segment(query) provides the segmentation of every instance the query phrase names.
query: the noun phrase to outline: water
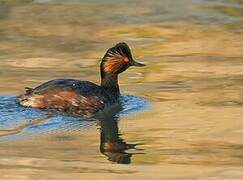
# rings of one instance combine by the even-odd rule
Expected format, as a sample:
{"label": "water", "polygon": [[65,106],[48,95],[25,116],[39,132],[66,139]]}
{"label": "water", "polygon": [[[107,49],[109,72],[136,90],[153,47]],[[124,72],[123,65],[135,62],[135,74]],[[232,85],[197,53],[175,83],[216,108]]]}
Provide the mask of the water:
{"label": "water", "polygon": [[[1,110],[0,115],[0,121],[1,125],[0,132],[0,142],[19,140],[28,138],[32,136],[37,136],[44,133],[52,132],[52,133],[64,131],[82,131],[82,129],[89,128],[93,126],[96,126],[98,122],[107,117],[92,117],[88,118],[82,117],[74,117],[64,113],[55,111],[49,111],[23,107],[19,106],[16,102],[16,97],[6,96],[2,96],[0,99],[1,102],[0,105]],[[111,109],[111,111],[108,119],[116,119],[112,121],[117,121],[121,117],[136,113],[140,111],[145,110],[149,108],[149,102],[142,98],[134,96],[128,95],[121,95],[120,100],[120,109],[116,110]]]}
{"label": "water", "polygon": [[[243,1],[239,0],[140,0],[103,1],[73,0],[66,1],[56,0],[0,0],[0,102],[0,175],[2,179],[125,179],[242,179],[243,158],[243,142],[242,138],[243,128],[243,82]],[[124,101],[121,109],[94,119],[82,119],[62,114],[18,107],[15,103],[15,96],[21,93],[26,86],[33,87],[47,80],[58,78],[70,78],[83,79],[99,83],[99,62],[107,48],[120,41],[126,41],[131,47],[135,58],[147,65],[143,68],[132,68],[121,75],[119,80]],[[105,149],[107,142],[129,147],[112,153]]]}

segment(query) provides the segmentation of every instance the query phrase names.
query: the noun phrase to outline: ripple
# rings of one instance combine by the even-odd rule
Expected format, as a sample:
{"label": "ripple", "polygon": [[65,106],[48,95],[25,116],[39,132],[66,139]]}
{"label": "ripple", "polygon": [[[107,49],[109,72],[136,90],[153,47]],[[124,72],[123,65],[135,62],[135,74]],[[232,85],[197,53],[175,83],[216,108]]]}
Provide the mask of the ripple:
{"label": "ripple", "polygon": [[[32,135],[37,135],[42,133],[62,131],[78,131],[83,128],[89,128],[95,126],[97,123],[97,119],[92,118],[74,117],[67,114],[55,112],[55,113],[48,111],[30,108],[20,107],[16,102],[16,96],[0,96],[0,142],[25,138]],[[121,95],[120,100],[122,106],[122,110],[115,115],[121,117],[140,112],[141,111],[149,107],[148,101],[143,98],[130,95]]]}

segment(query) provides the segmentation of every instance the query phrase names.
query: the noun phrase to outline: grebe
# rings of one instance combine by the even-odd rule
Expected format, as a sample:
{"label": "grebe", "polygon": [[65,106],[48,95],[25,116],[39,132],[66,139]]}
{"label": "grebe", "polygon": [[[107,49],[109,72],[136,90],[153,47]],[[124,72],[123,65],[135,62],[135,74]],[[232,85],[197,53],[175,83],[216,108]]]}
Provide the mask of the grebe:
{"label": "grebe", "polygon": [[135,61],[132,56],[131,51],[129,47],[126,43],[122,42],[117,44],[113,47],[107,50],[100,64],[101,85],[97,85],[91,82],[87,81],[83,81],[71,79],[59,79],[51,80],[40,85],[35,88],[26,88],[26,93],[17,97],[17,102],[21,105],[26,107],[30,107],[44,109],[55,109],[76,115],[83,115],[88,116],[92,115],[117,102],[119,97],[120,93],[118,82],[118,74],[122,73],[131,66],[144,66],[144,64]]}

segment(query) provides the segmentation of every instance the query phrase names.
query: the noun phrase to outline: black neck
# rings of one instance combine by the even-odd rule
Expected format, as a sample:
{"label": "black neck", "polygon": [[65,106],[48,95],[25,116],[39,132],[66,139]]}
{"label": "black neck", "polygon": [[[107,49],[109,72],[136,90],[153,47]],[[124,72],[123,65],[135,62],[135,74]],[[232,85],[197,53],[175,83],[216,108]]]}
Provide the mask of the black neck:
{"label": "black neck", "polygon": [[101,74],[101,87],[105,88],[106,90],[106,91],[120,95],[118,94],[120,94],[118,82],[118,75],[111,74],[109,73],[103,73],[105,74]]}

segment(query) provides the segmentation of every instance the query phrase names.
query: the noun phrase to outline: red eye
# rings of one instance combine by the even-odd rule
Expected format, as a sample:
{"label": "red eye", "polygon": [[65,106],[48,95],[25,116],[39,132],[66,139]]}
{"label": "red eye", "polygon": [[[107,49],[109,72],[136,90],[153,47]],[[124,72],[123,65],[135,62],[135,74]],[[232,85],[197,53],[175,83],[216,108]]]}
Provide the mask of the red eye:
{"label": "red eye", "polygon": [[130,62],[129,61],[128,57],[124,57],[124,59],[122,59],[126,62]]}

